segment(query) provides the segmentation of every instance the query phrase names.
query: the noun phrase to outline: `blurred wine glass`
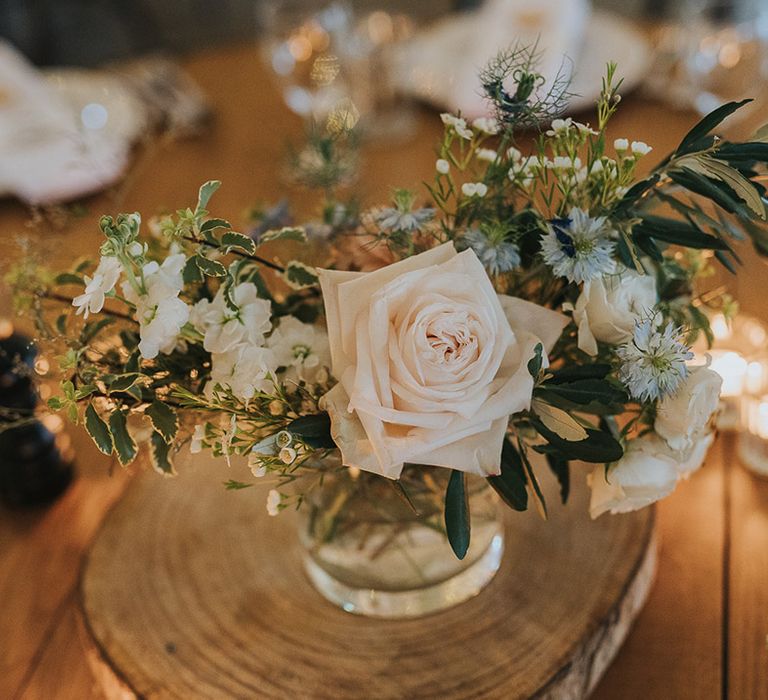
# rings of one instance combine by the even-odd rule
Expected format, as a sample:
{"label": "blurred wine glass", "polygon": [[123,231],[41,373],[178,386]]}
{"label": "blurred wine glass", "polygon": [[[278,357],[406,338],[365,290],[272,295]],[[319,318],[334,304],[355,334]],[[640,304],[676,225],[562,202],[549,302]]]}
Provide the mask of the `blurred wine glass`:
{"label": "blurred wine glass", "polygon": [[413,123],[412,112],[395,92],[390,65],[390,48],[411,33],[411,21],[406,17],[377,10],[358,17],[348,2],[337,1],[322,5],[299,0],[275,0],[257,4],[257,17],[262,29],[262,48],[265,61],[277,78],[284,101],[290,110],[307,120],[324,126],[331,131],[359,127],[364,135],[378,137],[392,137],[408,135]]}
{"label": "blurred wine glass", "polygon": [[[666,21],[658,30],[656,36],[656,64],[647,82],[647,87],[678,106],[692,107],[703,115],[726,102],[751,97],[760,97],[768,70],[768,0],[670,0],[665,6]],[[750,109],[738,111],[736,119],[748,117]],[[765,98],[764,94],[753,109],[760,108]]]}

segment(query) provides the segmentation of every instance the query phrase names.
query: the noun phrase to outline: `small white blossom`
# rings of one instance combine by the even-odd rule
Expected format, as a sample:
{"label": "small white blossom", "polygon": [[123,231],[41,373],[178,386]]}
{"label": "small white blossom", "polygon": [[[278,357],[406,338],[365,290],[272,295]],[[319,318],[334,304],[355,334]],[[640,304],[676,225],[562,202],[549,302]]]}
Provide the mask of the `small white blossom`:
{"label": "small white blossom", "polygon": [[440,114],[443,123],[447,126],[451,127],[458,135],[466,140],[472,139],[473,135],[472,131],[468,127],[464,119],[447,113]]}
{"label": "small white blossom", "polygon": [[271,489],[268,494],[267,499],[266,505],[267,511],[270,516],[276,516],[279,514],[280,506],[282,498],[281,494],[275,489]]}
{"label": "small white blossom", "polygon": [[478,182],[476,183],[470,182],[463,184],[461,189],[463,194],[468,197],[476,196],[482,198],[487,194],[487,186],[483,183]]}
{"label": "small white blossom", "polygon": [[640,401],[651,401],[673,395],[689,375],[689,370],[685,362],[694,356],[687,345],[682,342],[680,330],[669,323],[660,331],[658,327],[658,319],[654,317],[636,322],[632,339],[617,349],[617,355],[622,363],[619,373],[620,378],[633,397]]}
{"label": "small white blossom", "polygon": [[508,148],[506,152],[507,158],[513,161],[520,161],[522,158],[522,154],[520,150],[512,146]]}
{"label": "small white blossom", "polygon": [[271,330],[271,305],[269,301],[259,298],[257,288],[253,283],[245,282],[234,286],[230,291],[230,299],[236,309],[231,308],[224,297],[225,291],[222,285],[212,301],[204,299],[194,305],[189,321],[204,335],[204,348],[211,353],[225,353],[244,342],[259,346],[264,343],[265,335]]}
{"label": "small white blossom", "polygon": [[194,429],[189,448],[190,453],[197,454],[201,452],[203,447],[203,442],[206,436],[205,431],[205,426],[202,424],[197,424]]}
{"label": "small white blossom", "polygon": [[287,447],[291,445],[293,441],[293,436],[288,430],[282,430],[277,433],[275,441],[277,446],[281,448]]}
{"label": "small white blossom", "polygon": [[566,277],[570,282],[581,283],[597,278],[614,271],[615,265],[612,255],[616,244],[609,238],[614,232],[605,217],[592,218],[584,211],[574,206],[567,217],[552,220],[549,224],[547,233],[542,236],[541,243],[542,257],[556,275]]}
{"label": "small white blossom", "polygon": [[440,158],[436,162],[435,167],[437,172],[441,174],[447,174],[450,170],[450,166],[449,162],[445,159]]}
{"label": "small white blossom", "polygon": [[577,170],[581,168],[581,161],[579,157],[571,158],[567,156],[555,156],[554,160],[546,162],[546,167],[553,169],[572,169]]}
{"label": "small white blossom", "polygon": [[275,357],[270,349],[251,345],[244,343],[226,352],[212,354],[212,363],[210,379],[205,391],[209,396],[216,384],[229,388],[233,395],[245,401],[249,400],[259,391],[272,391],[272,384],[270,377],[276,369]]}
{"label": "small white blossom", "polygon": [[290,447],[285,447],[280,450],[279,455],[280,460],[285,464],[288,465],[292,464],[296,460],[297,453],[295,449]]}
{"label": "small white blossom", "polygon": [[248,454],[247,463],[252,475],[256,478],[261,478],[265,476],[267,472],[266,465],[262,462],[262,457],[258,452],[252,451]]}
{"label": "small white blossom", "polygon": [[84,280],[86,284],[84,293],[75,297],[71,304],[77,308],[76,314],[83,313],[84,319],[88,318],[89,313],[97,313],[102,310],[106,294],[113,290],[120,276],[122,268],[117,258],[110,256],[102,256],[92,278],[84,275]]}
{"label": "small white blossom", "polygon": [[472,123],[473,127],[478,130],[489,135],[494,135],[498,134],[500,130],[500,126],[497,120],[491,117],[478,117]]}
{"label": "small white blossom", "polygon": [[580,133],[590,135],[596,135],[599,133],[592,129],[589,125],[577,122],[574,122],[574,126],[578,129]]}
{"label": "small white blossom", "polygon": [[168,256],[160,266],[155,260],[146,264],[142,271],[145,293],[140,295],[127,281],[123,282],[122,288],[124,297],[136,305],[136,317],[140,325],[140,338],[139,349],[143,358],[152,359],[159,353],[169,354],[178,346],[181,329],[189,319],[190,309],[178,296],[184,284],[182,273],[187,258],[181,253]]}
{"label": "small white blossom", "polygon": [[267,341],[267,346],[273,351],[276,365],[285,371],[284,380],[287,385],[294,384],[301,380],[311,383],[317,382],[319,370],[330,366],[330,348],[327,332],[321,327],[311,324],[306,324],[291,316],[287,316],[280,319],[279,323]]}
{"label": "small white blossom", "polygon": [[497,153],[495,150],[486,148],[478,148],[475,154],[477,159],[482,161],[493,162],[497,159]]}
{"label": "small white blossom", "polygon": [[249,459],[250,461],[250,455],[255,455],[254,460],[258,459],[261,456],[275,456],[278,451],[276,444],[276,435],[270,435],[262,440],[251,448]]}
{"label": "small white blossom", "polygon": [[634,155],[638,156],[642,156],[647,154],[652,151],[652,147],[644,142],[640,141],[633,141],[631,144],[631,150]]}
{"label": "small white blossom", "polygon": [[565,119],[556,119],[552,120],[550,129],[546,133],[547,136],[555,136],[567,132],[570,128],[572,124],[572,119],[569,117]]}
{"label": "small white blossom", "polygon": [[617,152],[621,152],[625,151],[629,149],[629,143],[628,139],[624,138],[619,138],[614,141],[614,148]]}

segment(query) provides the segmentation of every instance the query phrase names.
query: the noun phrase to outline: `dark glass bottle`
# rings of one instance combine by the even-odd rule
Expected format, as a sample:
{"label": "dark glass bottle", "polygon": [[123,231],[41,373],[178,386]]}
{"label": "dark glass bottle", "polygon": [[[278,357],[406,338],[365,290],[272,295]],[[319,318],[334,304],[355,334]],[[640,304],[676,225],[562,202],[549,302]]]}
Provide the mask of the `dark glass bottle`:
{"label": "dark glass bottle", "polygon": [[[71,459],[63,457],[57,445],[56,435],[39,421],[35,420],[31,423],[0,431],[0,501],[11,507],[42,506],[53,501],[67,488],[73,477],[73,465]],[[8,423],[20,415],[29,415],[37,405],[38,399],[33,380],[37,352],[33,342],[16,332],[0,339],[0,406],[7,410],[0,411],[0,423]]]}

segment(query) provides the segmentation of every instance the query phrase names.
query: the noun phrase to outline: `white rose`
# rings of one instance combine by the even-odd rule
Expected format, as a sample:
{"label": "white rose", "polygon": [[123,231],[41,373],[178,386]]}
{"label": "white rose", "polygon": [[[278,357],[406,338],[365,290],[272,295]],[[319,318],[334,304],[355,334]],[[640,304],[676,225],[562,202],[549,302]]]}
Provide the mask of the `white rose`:
{"label": "white rose", "polygon": [[668,448],[656,435],[650,435],[630,442],[623,457],[609,468],[607,476],[604,465],[597,465],[588,477],[588,482],[591,488],[590,514],[592,518],[596,518],[606,512],[623,513],[643,508],[668,495],[674,490],[678,480],[678,467],[675,458],[669,454]]}
{"label": "white rose", "polygon": [[667,443],[671,449],[679,451],[690,449],[696,439],[704,430],[718,406],[722,379],[714,370],[702,366],[692,370],[678,391],[674,394],[663,399],[658,405],[654,429]]}
{"label": "white rose", "polygon": [[714,432],[709,432],[702,435],[695,436],[693,443],[687,454],[680,459],[677,464],[679,473],[682,478],[687,478],[701,467],[714,440]]}
{"label": "white rose", "polygon": [[476,254],[471,249],[458,254],[450,243],[370,273],[319,270],[328,326],[333,374],[340,381],[323,399],[331,418],[333,438],[341,449],[344,464],[397,479],[405,462],[442,466],[484,475],[499,473],[501,449],[510,414],[529,408],[533,383],[526,365],[540,341],[547,351],[559,337],[568,319],[560,314],[519,299],[497,296]]}
{"label": "white rose", "polygon": [[597,341],[618,345],[625,342],[632,337],[636,319],[654,308],[657,298],[655,279],[650,275],[642,275],[633,270],[626,269],[619,274],[609,275],[586,282],[574,308],[573,316],[578,328],[578,347],[590,355],[597,355]]}

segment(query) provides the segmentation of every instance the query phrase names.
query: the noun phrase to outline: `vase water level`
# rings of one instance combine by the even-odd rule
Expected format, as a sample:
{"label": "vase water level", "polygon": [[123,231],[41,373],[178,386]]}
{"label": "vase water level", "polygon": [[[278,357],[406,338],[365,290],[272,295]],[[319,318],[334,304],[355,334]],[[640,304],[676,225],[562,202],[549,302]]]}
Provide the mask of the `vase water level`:
{"label": "vase water level", "polygon": [[351,613],[384,618],[416,617],[451,607],[476,595],[489,583],[499,568],[503,551],[503,526],[497,496],[482,478],[469,476],[467,482],[471,521],[471,545],[462,561],[453,555],[446,537],[443,520],[442,500],[450,472],[444,469],[416,467],[405,470],[399,484],[346,469],[326,473],[322,485],[311,493],[300,511],[300,536],[304,551],[304,565],[310,579],[318,591],[328,600]]}

